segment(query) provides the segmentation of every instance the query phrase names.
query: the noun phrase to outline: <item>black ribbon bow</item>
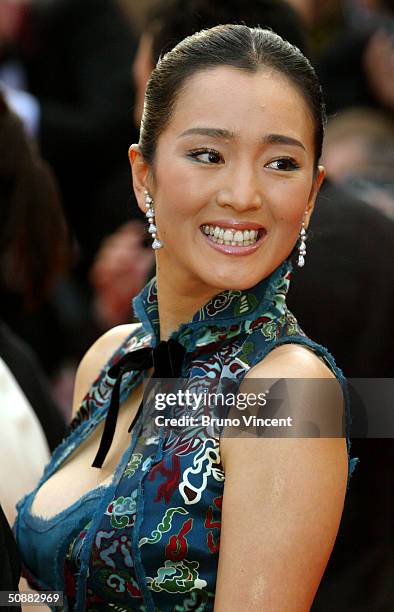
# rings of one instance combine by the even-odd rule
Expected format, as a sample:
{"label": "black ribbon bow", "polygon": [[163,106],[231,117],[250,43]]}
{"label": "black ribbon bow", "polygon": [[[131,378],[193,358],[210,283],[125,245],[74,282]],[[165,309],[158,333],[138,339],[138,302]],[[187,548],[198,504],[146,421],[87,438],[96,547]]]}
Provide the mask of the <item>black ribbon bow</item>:
{"label": "black ribbon bow", "polygon": [[[150,347],[143,348],[133,352],[127,353],[114,364],[108,371],[108,376],[116,379],[113,389],[110,403],[98,451],[91,467],[101,468],[111,446],[115,432],[119,409],[121,384],[123,375],[132,371],[145,371],[153,366],[154,370],[151,378],[176,378],[180,376],[184,357],[186,350],[180,343],[170,338],[168,341],[162,341],[153,349]],[[143,407],[143,401],[141,401],[139,408],[129,427],[128,432],[131,432],[132,427],[139,417]]]}

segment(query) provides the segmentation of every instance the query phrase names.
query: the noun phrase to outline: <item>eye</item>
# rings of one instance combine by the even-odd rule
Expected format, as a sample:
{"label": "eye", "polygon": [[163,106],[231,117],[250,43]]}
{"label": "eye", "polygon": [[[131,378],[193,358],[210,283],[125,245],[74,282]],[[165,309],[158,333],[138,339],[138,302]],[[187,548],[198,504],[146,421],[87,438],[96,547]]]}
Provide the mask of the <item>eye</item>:
{"label": "eye", "polygon": [[281,158],[274,160],[268,164],[267,163],[267,167],[282,171],[291,171],[295,170],[299,168],[299,166],[295,160],[291,158]]}
{"label": "eye", "polygon": [[212,165],[213,164],[220,164],[225,162],[222,156],[218,151],[211,149],[204,148],[196,150],[188,152],[188,156],[192,158],[192,159],[201,163]]}

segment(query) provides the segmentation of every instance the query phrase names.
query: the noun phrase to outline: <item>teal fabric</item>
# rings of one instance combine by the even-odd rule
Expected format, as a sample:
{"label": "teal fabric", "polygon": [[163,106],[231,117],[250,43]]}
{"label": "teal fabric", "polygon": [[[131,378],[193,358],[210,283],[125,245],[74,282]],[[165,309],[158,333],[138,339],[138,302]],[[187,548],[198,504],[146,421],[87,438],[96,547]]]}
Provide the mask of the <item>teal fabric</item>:
{"label": "teal fabric", "polygon": [[[109,368],[126,353],[147,346],[155,347],[159,340],[159,324],[156,283],[154,278],[134,301],[134,308],[141,322],[105,366],[84,400],[65,440],[56,450],[36,490],[21,501],[15,531],[22,557],[25,574],[36,588],[65,590],[66,610],[107,611],[109,602],[120,610],[163,612],[190,610],[213,611],[220,540],[221,510],[225,473],[221,464],[219,438],[208,428],[198,426],[167,434],[154,427],[145,406],[131,433],[130,442],[118,466],[111,485],[93,491],[52,519],[44,520],[31,515],[31,505],[37,489],[54,473],[105,417],[114,383],[107,373]],[[248,371],[279,344],[295,343],[307,346],[324,360],[339,380],[346,396],[346,382],[330,353],[323,347],[306,337],[285,305],[292,267],[285,261],[270,277],[247,291],[225,291],[216,296],[195,314],[190,322],[181,326],[170,336],[186,347],[182,376],[203,389],[215,384],[219,388],[230,381],[237,389]],[[121,391],[122,402],[140,382],[146,373],[132,372],[124,376]],[[356,462],[349,454],[349,478]],[[175,405],[172,415],[181,409]]]}

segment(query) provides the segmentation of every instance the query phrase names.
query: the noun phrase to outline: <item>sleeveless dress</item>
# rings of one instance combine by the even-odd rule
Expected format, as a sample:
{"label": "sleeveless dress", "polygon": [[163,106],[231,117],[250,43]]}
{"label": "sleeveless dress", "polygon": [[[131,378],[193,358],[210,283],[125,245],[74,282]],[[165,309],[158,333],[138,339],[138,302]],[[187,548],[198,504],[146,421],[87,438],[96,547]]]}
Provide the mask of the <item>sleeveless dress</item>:
{"label": "sleeveless dress", "polygon": [[[31,506],[37,490],[59,467],[106,416],[114,383],[108,375],[109,368],[126,353],[159,343],[159,324],[156,281],[152,279],[133,303],[141,323],[125,341],[102,371],[85,398],[64,441],[55,451],[37,488],[18,503],[19,513],[14,528],[22,559],[24,575],[37,590],[64,590],[64,610],[166,612],[213,611],[220,541],[221,509],[225,475],[220,457],[219,440],[208,428],[189,428],[178,434],[163,435],[163,430],[153,429],[143,410],[134,426],[129,445],[118,465],[111,484],[95,489],[49,520],[31,514]],[[343,375],[326,349],[307,338],[286,306],[285,298],[289,287],[291,264],[286,261],[261,283],[246,291],[227,290],[214,297],[172,335],[186,350],[182,370],[182,377],[197,380],[202,385],[227,379],[239,386],[247,372],[276,346],[286,343],[306,345],[325,361],[345,388]],[[144,377],[144,372],[131,372],[123,377],[120,396],[122,402]],[[349,479],[357,460],[349,458]]]}

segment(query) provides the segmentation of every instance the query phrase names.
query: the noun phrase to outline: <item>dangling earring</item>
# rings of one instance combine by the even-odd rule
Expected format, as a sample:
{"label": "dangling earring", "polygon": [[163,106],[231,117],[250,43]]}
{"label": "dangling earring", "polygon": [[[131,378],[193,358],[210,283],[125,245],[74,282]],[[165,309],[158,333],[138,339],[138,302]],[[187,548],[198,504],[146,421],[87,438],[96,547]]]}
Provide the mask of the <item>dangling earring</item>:
{"label": "dangling earring", "polygon": [[157,229],[155,223],[155,214],[153,206],[153,199],[145,189],[145,203],[147,210],[145,214],[149,223],[148,231],[153,239],[152,248],[155,250],[163,247],[162,243],[157,237]]}
{"label": "dangling earring", "polygon": [[299,254],[298,261],[297,263],[298,267],[303,267],[305,263],[306,247],[306,246],[305,242],[307,238],[307,234],[305,228],[305,224],[303,220],[299,236],[300,241],[299,248]]}

